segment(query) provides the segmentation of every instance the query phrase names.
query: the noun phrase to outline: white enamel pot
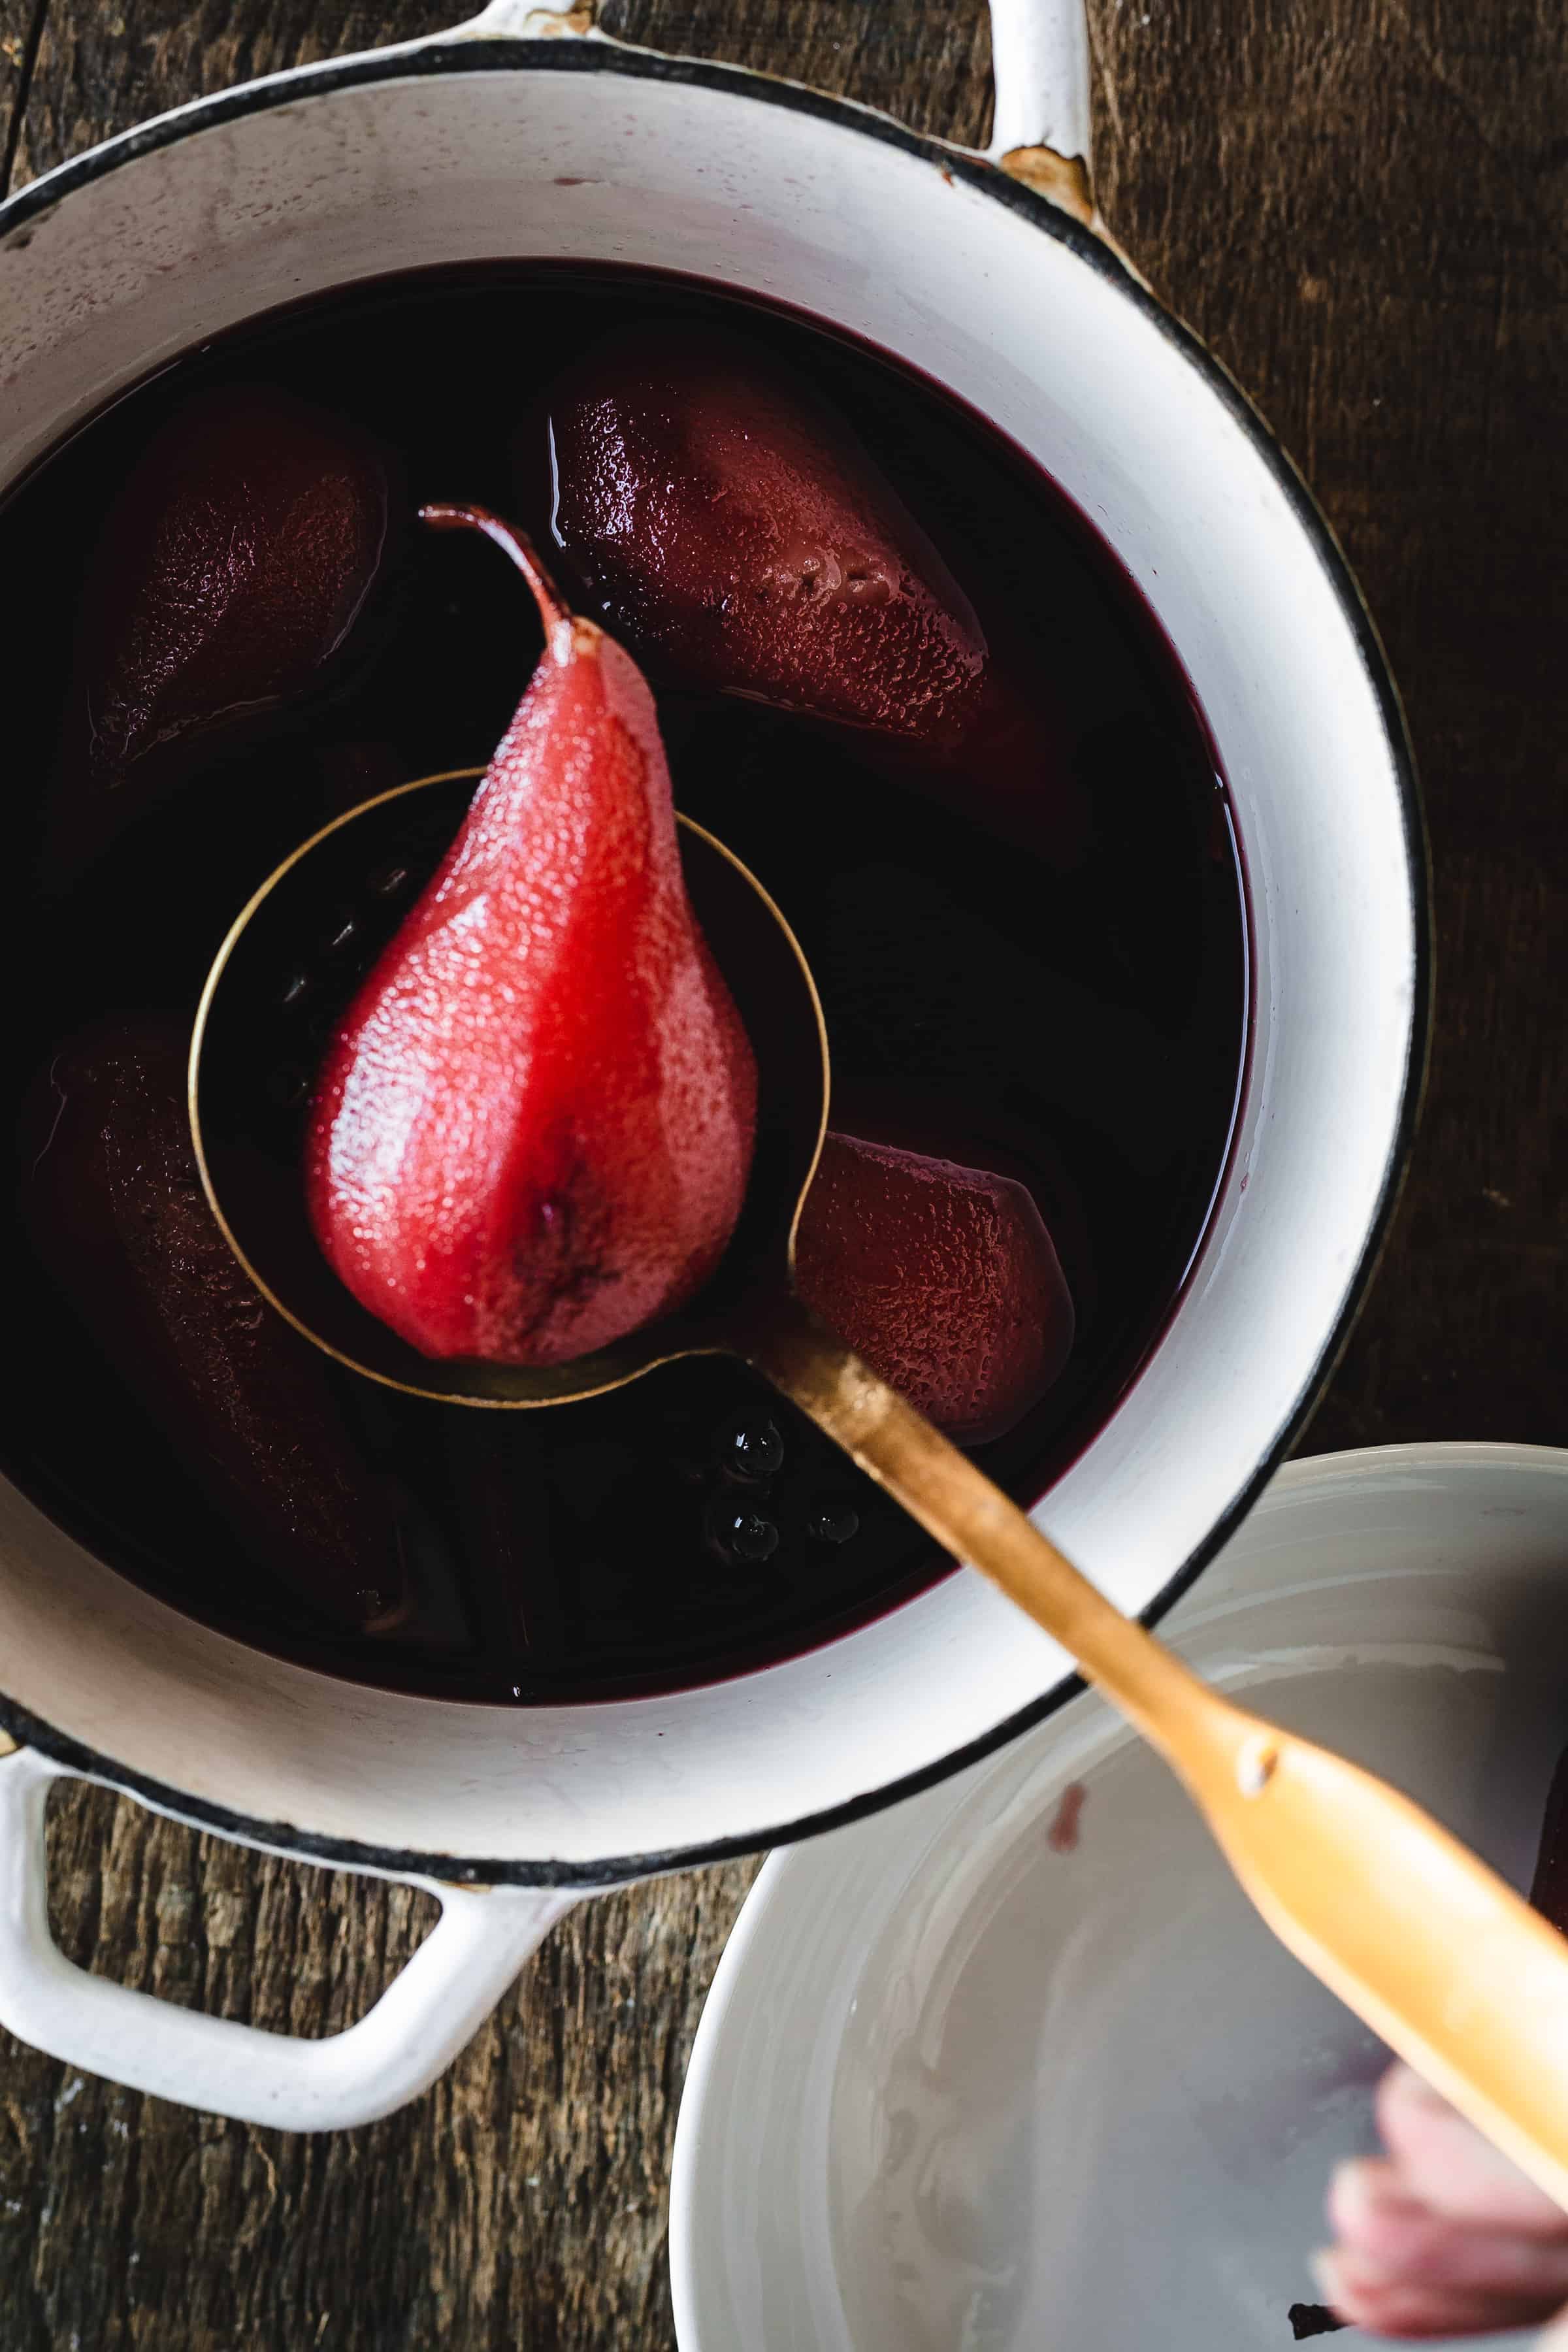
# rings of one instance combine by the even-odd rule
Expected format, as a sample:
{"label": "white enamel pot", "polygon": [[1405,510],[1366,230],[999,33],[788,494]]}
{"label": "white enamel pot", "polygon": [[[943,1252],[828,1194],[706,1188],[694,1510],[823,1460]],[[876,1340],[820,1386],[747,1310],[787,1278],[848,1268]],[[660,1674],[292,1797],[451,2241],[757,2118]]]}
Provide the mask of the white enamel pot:
{"label": "white enamel pot", "polygon": [[[1321,516],[1247,400],[1098,234],[1085,194],[1087,49],[1079,0],[994,0],[998,134],[989,158],[913,136],[883,117],[776,80],[618,47],[570,16],[498,5],[452,37],[284,74],[180,110],[59,167],[0,209],[0,491],[113,394],[215,332],[311,292],[416,266],[525,256],[658,265],[784,301],[863,336],[963,396],[1049,471],[1100,529],[1159,615],[1200,697],[1228,776],[1250,891],[1253,999],[1249,1069],[1234,1149],[1204,1245],[1161,1342],[1113,1416],[1040,1507],[1050,1533],[1128,1610],[1156,1616],[1199,1571],[1279,1460],[1324,1377],[1366,1277],[1409,1139],[1426,1032],[1425,866],[1412,770],[1394,694],[1358,593]],[[1071,1691],[1068,1660],[970,1573],[958,1572],[880,1621],[794,1661],[674,1697],[513,1712],[353,1687],[236,1644],[123,1581],[11,1488],[0,1486],[0,1684],[15,1753],[0,1766],[0,2022],[63,2059],[192,2105],[295,2128],[346,2126],[388,2111],[426,2086],[462,2045],[548,1925],[581,1890],[803,1836],[926,1785],[1036,1722]],[[87,1775],[247,1843],[435,1886],[446,1914],[413,1964],[359,2027],[332,2040],[297,2042],[174,2010],[71,1969],[47,1940],[41,1832],[47,1778]]]}

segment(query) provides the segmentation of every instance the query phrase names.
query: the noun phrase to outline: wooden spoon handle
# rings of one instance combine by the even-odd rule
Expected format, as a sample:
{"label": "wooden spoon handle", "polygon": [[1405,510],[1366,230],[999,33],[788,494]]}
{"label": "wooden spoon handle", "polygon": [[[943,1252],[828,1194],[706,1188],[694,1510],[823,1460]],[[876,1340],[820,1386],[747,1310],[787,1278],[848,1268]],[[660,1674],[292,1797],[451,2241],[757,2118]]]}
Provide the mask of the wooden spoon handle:
{"label": "wooden spoon handle", "polygon": [[1147,1738],[1175,1763],[1177,1748],[1217,1746],[1215,1763],[1234,1768],[1253,1720],[1215,1696],[1169,1651],[1117,1609],[977,1466],[802,1307],[793,1300],[746,1339],[745,1357],[832,1438],[952,1556],[975,1567],[1064,1646]]}
{"label": "wooden spoon handle", "polygon": [[749,1336],[746,1357],[877,1480],[945,1548],[980,1570],[1063,1646],[1177,1771],[1205,1817],[1244,1890],[1284,1945],[1560,2202],[1568,2207],[1568,1943],[1490,1870],[1413,1804],[1368,1773],[1222,1699],[1140,1625],[1122,1615],[978,1468],[793,1300]]}

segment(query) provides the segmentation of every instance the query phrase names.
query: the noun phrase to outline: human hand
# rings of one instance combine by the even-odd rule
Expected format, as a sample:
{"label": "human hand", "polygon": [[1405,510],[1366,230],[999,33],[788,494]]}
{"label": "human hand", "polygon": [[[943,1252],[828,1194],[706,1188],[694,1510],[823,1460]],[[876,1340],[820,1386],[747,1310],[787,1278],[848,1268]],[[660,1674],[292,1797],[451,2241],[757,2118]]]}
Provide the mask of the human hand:
{"label": "human hand", "polygon": [[1323,2298],[1342,2319],[1379,2336],[1414,2339],[1478,2334],[1531,2326],[1557,2317],[1539,2352],[1568,2352],[1568,2216],[1408,2068],[1396,2064],[1379,2085],[1377,2116],[1387,2156],[1342,2163],[1331,2182],[1327,2209],[1336,2242],[1315,2264]]}

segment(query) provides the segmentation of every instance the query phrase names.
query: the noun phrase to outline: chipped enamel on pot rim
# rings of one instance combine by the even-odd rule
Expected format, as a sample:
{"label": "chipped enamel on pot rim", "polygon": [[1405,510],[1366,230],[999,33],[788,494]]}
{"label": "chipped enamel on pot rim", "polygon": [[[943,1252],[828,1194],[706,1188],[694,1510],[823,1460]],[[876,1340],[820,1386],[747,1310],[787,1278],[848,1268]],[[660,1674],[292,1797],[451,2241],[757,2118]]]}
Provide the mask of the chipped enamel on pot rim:
{"label": "chipped enamel on pot rim", "polygon": [[[1251,1068],[1230,1167],[1182,1300],[1141,1379],[1037,1513],[1054,1538],[1128,1611],[1157,1618],[1212,1557],[1283,1453],[1331,1366],[1365,1284],[1410,1140],[1425,1045],[1427,953],[1424,847],[1410,754],[1383,655],[1337,545],[1297,476],[1232,381],[1079,220],[990,163],[787,83],[589,41],[467,37],[302,69],[183,109],[63,166],[0,208],[0,484],[10,486],[73,425],[206,336],[314,291],[399,269],[491,257],[557,257],[675,268],[790,304],[864,336],[965,398],[1050,471],[1114,546],[1186,664],[1225,761],[1250,880],[1255,953]],[[360,1867],[500,1885],[592,1886],[779,1843],[861,1815],[971,1762],[1061,1704],[1075,1687],[1064,1654],[971,1575],[959,1573],[875,1623],[785,1664],[687,1694],[588,1706],[502,1710],[354,1687],[232,1643],[122,1580],[7,1486],[0,1490],[0,1715],[19,1740],[180,1817],[276,1850]]]}

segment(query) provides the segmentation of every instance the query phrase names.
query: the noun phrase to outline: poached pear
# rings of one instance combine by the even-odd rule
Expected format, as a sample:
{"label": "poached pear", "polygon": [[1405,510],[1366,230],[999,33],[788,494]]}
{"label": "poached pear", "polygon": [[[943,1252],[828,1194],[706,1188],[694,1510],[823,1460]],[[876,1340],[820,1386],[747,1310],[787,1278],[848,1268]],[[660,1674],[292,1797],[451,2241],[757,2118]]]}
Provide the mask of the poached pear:
{"label": "poached pear", "polygon": [[689,690],[744,697],[853,734],[875,763],[1064,866],[1079,857],[1087,835],[1087,814],[1062,743],[1042,716],[1043,682],[1024,696],[942,554],[846,418],[808,381],[750,339],[721,329],[629,327],[593,347],[551,387],[539,428],[545,446],[523,449],[524,473],[547,472],[551,530],[564,562],[601,619],[661,680]]}
{"label": "poached pear", "polygon": [[444,861],[358,994],[327,1053],[309,1124],[305,1175],[311,1223],[327,1260],[359,1301],[425,1355],[545,1367],[589,1353],[672,1310],[700,1289],[719,1263],[742,1207],[755,1134],[756,1070],[741,1019],[687,900],[668,766],[648,688],[633,660],[596,625],[563,608],[524,537],[481,509],[429,507],[428,523],[484,531],[508,552],[531,586],[547,634],[543,655]]}
{"label": "poached pear", "polygon": [[24,1218],[41,1259],[101,1353],[163,1426],[184,1465],[247,1550],[325,1620],[351,1632],[389,1631],[410,1605],[403,1500],[367,1465],[336,1403],[318,1352],[262,1300],[234,1256],[201,1188],[186,1112],[184,1041],[171,1021],[125,1014],[79,1034],[61,1047],[34,1090],[21,1122]]}
{"label": "poached pear", "polygon": [[975,1444],[1005,1434],[1058,1379],[1072,1349],[1075,1323],[1072,1301],[1052,1240],[1032,1196],[1021,1183],[988,1171],[830,1131],[798,1222],[795,1277],[802,1296],[890,1385],[954,1439]]}
{"label": "poached pear", "polygon": [[393,513],[390,459],[361,428],[277,387],[241,384],[192,394],[144,446],[107,514],[89,573],[50,865],[66,874],[80,867],[176,783],[195,751],[289,704],[330,680],[387,564]]}

